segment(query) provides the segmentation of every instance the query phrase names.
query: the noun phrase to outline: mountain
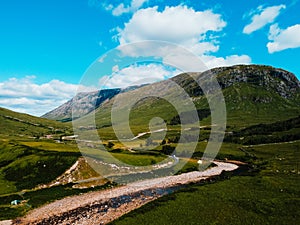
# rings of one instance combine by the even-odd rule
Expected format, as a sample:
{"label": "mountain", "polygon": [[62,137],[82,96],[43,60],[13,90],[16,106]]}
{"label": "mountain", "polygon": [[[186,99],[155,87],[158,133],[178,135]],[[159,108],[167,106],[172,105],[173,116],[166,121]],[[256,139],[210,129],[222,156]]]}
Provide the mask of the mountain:
{"label": "mountain", "polygon": [[[253,86],[259,87],[263,87],[267,90],[271,92],[275,92],[281,96],[285,98],[290,98],[299,93],[300,87],[300,83],[294,74],[287,71],[269,66],[257,65],[239,65],[235,66],[215,68],[201,73],[193,73],[193,78],[201,82],[201,77],[210,74],[216,76],[219,83],[222,89],[225,89],[238,84],[247,84]],[[202,93],[190,76],[186,74],[181,74],[171,79],[184,88],[193,96],[197,96],[202,95]]]}
{"label": "mountain", "polygon": [[[222,89],[226,104],[227,112],[227,123],[234,126],[239,125],[247,125],[256,124],[262,122],[272,122],[287,119],[299,115],[300,111],[300,83],[294,74],[284,70],[268,66],[254,65],[239,65],[235,66],[217,68],[201,73],[193,73],[194,79],[201,83],[201,77],[210,74],[215,75]],[[203,99],[203,95],[202,91],[189,75],[182,74],[172,79],[186,90],[194,99],[194,102],[201,108],[208,106]]]}
{"label": "mountain", "polygon": [[73,118],[78,118],[83,116],[97,109],[101,104],[117,95],[117,94],[127,92],[143,86],[144,85],[135,85],[137,86],[132,86],[122,89],[121,88],[107,89],[91,92],[85,92],[79,93],[74,97],[70,100],[57,108],[43,115],[42,114],[42,118],[46,118],[48,119],[55,120],[63,122],[67,122],[72,120],[72,112],[73,114]]}
{"label": "mountain", "polygon": [[80,117],[89,113],[94,110],[102,103],[106,100],[111,98],[121,92],[121,88],[115,88],[117,89],[99,90],[101,91],[89,92],[79,93],[73,98],[64,104],[53,110],[47,113],[42,116],[44,118],[66,122],[67,121],[71,121],[72,119],[72,110],[75,116],[76,115],[75,117]]}
{"label": "mountain", "polygon": [[[236,66],[216,68],[202,73],[184,73],[167,80],[148,85],[123,93],[117,95],[119,99],[124,99],[118,104],[119,110],[127,106],[127,100],[134,98],[136,96],[148,96],[152,93],[160,93],[161,98],[150,97],[146,97],[137,103],[132,109],[130,113],[130,125],[140,127],[144,125],[148,127],[149,121],[156,116],[162,118],[170,124],[178,114],[177,110],[161,97],[175,97],[179,94],[174,84],[175,81],[192,99],[198,111],[206,112],[209,108],[207,100],[197,82],[201,82],[202,77],[212,74],[216,76],[223,93],[225,99],[227,114],[227,125],[233,127],[241,127],[263,123],[269,123],[281,120],[289,119],[300,115],[300,83],[294,74],[284,70],[275,68],[269,66],[253,65],[238,65]],[[105,102],[99,107],[95,111],[96,124],[98,128],[111,126],[111,111],[115,98]],[[77,122],[83,126],[90,125],[92,115],[86,115]],[[209,124],[210,116],[201,116],[203,124]]]}

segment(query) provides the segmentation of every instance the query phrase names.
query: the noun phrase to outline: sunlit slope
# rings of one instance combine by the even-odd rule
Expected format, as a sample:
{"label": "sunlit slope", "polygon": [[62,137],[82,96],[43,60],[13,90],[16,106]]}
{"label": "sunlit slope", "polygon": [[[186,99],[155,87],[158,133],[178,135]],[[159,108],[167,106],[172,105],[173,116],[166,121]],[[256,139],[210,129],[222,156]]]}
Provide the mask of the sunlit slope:
{"label": "sunlit slope", "polygon": [[27,114],[20,113],[14,112],[8,109],[0,108],[0,135],[11,136],[41,136],[47,134],[51,134],[57,132],[66,132],[71,128],[68,124],[64,124],[50,120],[32,116]]}

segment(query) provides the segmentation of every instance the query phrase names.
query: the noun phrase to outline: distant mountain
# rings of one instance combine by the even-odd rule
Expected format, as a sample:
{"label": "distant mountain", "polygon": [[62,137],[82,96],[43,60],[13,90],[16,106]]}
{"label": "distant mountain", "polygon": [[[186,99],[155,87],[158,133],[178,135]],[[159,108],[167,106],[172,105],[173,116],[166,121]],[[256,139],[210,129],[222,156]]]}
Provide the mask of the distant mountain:
{"label": "distant mountain", "polygon": [[67,121],[71,121],[72,119],[72,109],[73,111],[74,117],[80,117],[89,113],[99,107],[100,104],[109,99],[113,97],[121,92],[121,91],[120,87],[116,89],[110,89],[97,91],[93,92],[89,92],[79,93],[73,98],[64,104],[53,110],[47,113],[42,116],[44,118],[61,121],[65,122]]}
{"label": "distant mountain", "polygon": [[[202,73],[187,73],[180,74],[170,79],[141,87],[118,95],[125,99],[131,96],[146,96],[154,90],[161,93],[162,96],[176,96],[176,91],[172,82],[176,82],[179,85],[189,94],[199,111],[205,112],[209,109],[207,101],[201,89],[196,81],[201,82],[201,78],[209,73],[215,75],[222,89],[226,104],[228,125],[242,127],[262,123],[270,123],[275,121],[288,119],[300,115],[300,83],[294,74],[284,70],[275,68],[269,66],[253,65],[238,65],[236,66],[216,68]],[[131,112],[131,125],[141,126],[148,124],[150,119],[156,115],[162,118],[170,124],[178,114],[172,106],[162,99],[153,98],[146,98],[135,105]],[[109,126],[111,123],[110,113],[114,98],[104,103],[96,109],[95,114],[97,127]],[[83,125],[89,125],[89,115],[80,119]],[[208,124],[210,117],[206,117],[201,116],[203,122]],[[126,107],[126,100],[117,107]]]}
{"label": "distant mountain", "polygon": [[141,87],[145,85],[137,85],[121,89],[122,88],[107,89],[91,92],[85,92],[79,93],[74,97],[70,100],[57,108],[43,115],[42,114],[42,118],[46,118],[48,119],[55,120],[63,122],[67,122],[72,120],[72,114],[73,118],[79,118],[95,110],[103,103],[114,97],[115,95],[136,89]]}

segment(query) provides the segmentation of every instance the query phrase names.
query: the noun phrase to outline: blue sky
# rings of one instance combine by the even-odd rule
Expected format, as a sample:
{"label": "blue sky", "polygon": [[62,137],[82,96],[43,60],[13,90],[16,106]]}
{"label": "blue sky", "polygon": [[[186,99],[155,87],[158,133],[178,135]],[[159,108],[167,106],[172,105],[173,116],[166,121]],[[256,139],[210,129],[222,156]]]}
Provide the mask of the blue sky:
{"label": "blue sky", "polygon": [[[236,1],[230,0],[164,1],[160,0],[154,1],[139,0],[117,1],[93,0],[26,0],[2,0],[0,6],[0,106],[36,115],[41,115],[51,109],[63,103],[74,95],[85,72],[94,61],[108,51],[121,45],[146,40],[161,40],[177,44],[186,48],[198,55],[208,68],[244,63],[264,64],[282,68],[291,71],[299,78],[300,74],[299,60],[300,52],[300,4],[298,0],[291,1],[277,0],[270,1],[246,0]],[[164,74],[163,78],[171,76],[170,71],[158,65],[135,65],[125,69],[119,68],[110,68],[113,73],[117,73],[129,77],[141,71],[149,70]],[[129,79],[118,79],[118,83],[112,82],[106,87],[126,86]],[[172,75],[178,71],[174,70]]]}

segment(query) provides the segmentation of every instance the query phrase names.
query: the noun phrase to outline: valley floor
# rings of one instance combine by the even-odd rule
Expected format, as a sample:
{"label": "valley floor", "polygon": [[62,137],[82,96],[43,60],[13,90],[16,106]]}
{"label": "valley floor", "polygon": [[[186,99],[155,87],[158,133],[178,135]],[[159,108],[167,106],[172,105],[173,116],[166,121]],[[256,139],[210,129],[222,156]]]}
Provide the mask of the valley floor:
{"label": "valley floor", "polygon": [[23,218],[17,219],[12,222],[14,224],[84,224],[106,224],[135,209],[166,194],[170,193],[184,185],[189,183],[198,182],[220,174],[224,171],[232,171],[238,168],[238,166],[232,163],[214,162],[217,166],[213,167],[201,172],[199,171],[195,171],[178,175],[140,181],[128,184],[123,186],[101,191],[94,192],[66,198],[62,199],[41,207],[32,211]]}

